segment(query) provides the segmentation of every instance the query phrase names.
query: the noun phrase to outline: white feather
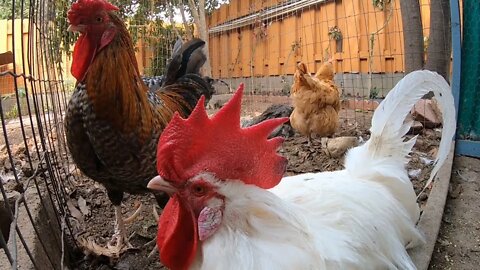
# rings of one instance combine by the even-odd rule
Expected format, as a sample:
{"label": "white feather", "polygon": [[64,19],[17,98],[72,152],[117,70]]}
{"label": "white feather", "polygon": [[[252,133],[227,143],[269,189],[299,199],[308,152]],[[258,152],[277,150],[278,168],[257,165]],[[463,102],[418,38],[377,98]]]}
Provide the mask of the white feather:
{"label": "white feather", "polygon": [[405,76],[388,94],[384,100],[375,111],[372,121],[372,126],[370,130],[373,138],[374,137],[387,141],[386,143],[378,143],[374,139],[370,146],[373,155],[379,154],[380,155],[390,154],[402,155],[406,152],[410,152],[411,148],[405,147],[399,147],[398,139],[406,134],[410,128],[411,123],[403,124],[404,120],[416,102],[423,96],[432,90],[441,108],[443,121],[442,138],[447,138],[441,141],[438,153],[434,162],[435,166],[426,185],[429,185],[446,159],[455,133],[456,127],[454,99],[449,85],[442,76],[434,72],[426,70],[412,72]]}
{"label": "white feather", "polygon": [[416,269],[405,249],[422,243],[422,236],[414,226],[420,214],[414,191],[405,168],[406,158],[416,139],[403,143],[403,137],[410,126],[403,124],[405,117],[417,100],[430,90],[434,91],[443,112],[444,126],[434,174],[445,159],[455,128],[455,115],[453,101],[448,84],[438,74],[427,71],[418,71],[408,75],[397,84],[375,112],[372,120],[371,137],[365,144],[350,150],[346,158],[345,170],[332,172],[310,173],[283,178],[280,184],[268,191],[237,181],[220,181],[212,175],[205,178],[218,186],[218,192],[226,197],[222,224],[215,234],[203,242],[191,269],[253,269],[258,270],[277,269]]}

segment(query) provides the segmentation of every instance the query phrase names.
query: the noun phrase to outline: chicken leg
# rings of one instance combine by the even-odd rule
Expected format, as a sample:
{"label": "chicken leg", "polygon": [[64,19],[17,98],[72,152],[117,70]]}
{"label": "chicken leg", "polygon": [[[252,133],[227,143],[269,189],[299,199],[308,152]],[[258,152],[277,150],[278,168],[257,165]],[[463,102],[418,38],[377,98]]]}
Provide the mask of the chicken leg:
{"label": "chicken leg", "polygon": [[123,198],[123,192],[112,191],[107,189],[108,196],[115,208],[115,228],[114,233],[111,239],[107,244],[107,247],[103,247],[97,244],[94,240],[90,239],[86,240],[82,239],[79,239],[79,243],[83,245],[85,250],[89,253],[99,256],[104,256],[112,258],[118,258],[124,252],[130,249],[134,248],[129,242],[129,237],[125,225],[134,221],[141,211],[143,207],[142,203],[137,209],[129,218],[123,219],[122,215],[121,206],[121,202]]}
{"label": "chicken leg", "polygon": [[102,246],[97,244],[93,239],[85,239],[80,237],[78,240],[80,245],[82,245],[84,249],[88,254],[92,254],[98,256],[104,256],[108,257],[112,259],[119,258],[122,253],[130,249],[134,249],[134,247],[129,243],[129,239],[125,225],[126,224],[132,222],[138,216],[142,209],[144,205],[140,205],[136,211],[129,217],[125,219],[122,218],[121,209],[121,205],[114,205],[115,209],[115,230],[114,234],[111,239],[107,244],[107,247]]}
{"label": "chicken leg", "polygon": [[129,239],[125,225],[125,224],[133,221],[138,215],[142,209],[142,205],[140,205],[136,211],[129,217],[124,220],[122,216],[121,207],[120,205],[115,205],[115,232],[107,246],[110,249],[120,255],[124,251],[134,247],[129,243]]}
{"label": "chicken leg", "polygon": [[142,207],[142,205],[136,210],[133,215],[124,220],[122,216],[121,205],[123,198],[123,192],[114,190],[107,189],[107,193],[110,200],[115,208],[115,229],[114,234],[111,239],[107,245],[107,248],[112,251],[113,254],[118,254],[118,256],[125,251],[134,247],[129,243],[129,239],[125,225],[125,223],[129,223],[133,221],[140,212]]}

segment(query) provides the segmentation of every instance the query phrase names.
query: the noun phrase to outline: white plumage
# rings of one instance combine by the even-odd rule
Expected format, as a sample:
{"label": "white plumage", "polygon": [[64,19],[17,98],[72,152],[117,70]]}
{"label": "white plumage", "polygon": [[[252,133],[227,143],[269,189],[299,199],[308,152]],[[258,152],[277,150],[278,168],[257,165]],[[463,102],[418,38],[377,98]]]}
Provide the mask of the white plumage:
{"label": "white plumage", "polygon": [[348,152],[345,163],[346,169],[341,171],[304,174],[283,178],[280,184],[268,191],[237,181],[222,181],[219,191],[227,198],[222,225],[214,235],[202,243],[192,269],[416,269],[405,249],[422,242],[421,233],[414,227],[420,215],[416,197],[405,167],[407,156],[415,142],[415,138],[403,143],[403,137],[409,129],[411,123],[404,124],[404,119],[417,100],[430,91],[434,92],[442,111],[443,121],[442,139],[431,179],[443,163],[448,153],[455,130],[455,111],[450,88],[442,77],[430,71],[416,71],[405,76],[387,96],[374,113],[371,130],[371,138],[363,145],[355,148]]}

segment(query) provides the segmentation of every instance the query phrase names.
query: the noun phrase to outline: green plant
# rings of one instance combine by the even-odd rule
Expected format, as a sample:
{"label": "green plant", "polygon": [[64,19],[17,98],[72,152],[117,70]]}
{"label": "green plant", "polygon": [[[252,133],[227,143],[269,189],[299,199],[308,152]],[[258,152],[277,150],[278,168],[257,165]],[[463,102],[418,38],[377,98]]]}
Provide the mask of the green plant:
{"label": "green plant", "polygon": [[392,2],[390,1],[392,0],[372,0],[372,3],[374,7],[380,9],[380,10],[384,10],[386,5]]}
{"label": "green plant", "polygon": [[24,87],[20,87],[17,89],[17,93],[20,98],[22,98],[26,97],[26,89]]}
{"label": "green plant", "polygon": [[10,110],[5,113],[5,116],[7,119],[14,118],[18,117],[19,113],[18,112],[18,108],[16,104],[10,109]]}
{"label": "green plant", "polygon": [[342,37],[342,33],[338,26],[333,26],[328,29],[328,35],[330,39],[337,40],[341,40],[343,36]]}
{"label": "green plant", "polygon": [[380,90],[376,88],[378,87],[374,87],[370,90],[369,97],[371,99],[377,99],[378,97],[379,91]]}

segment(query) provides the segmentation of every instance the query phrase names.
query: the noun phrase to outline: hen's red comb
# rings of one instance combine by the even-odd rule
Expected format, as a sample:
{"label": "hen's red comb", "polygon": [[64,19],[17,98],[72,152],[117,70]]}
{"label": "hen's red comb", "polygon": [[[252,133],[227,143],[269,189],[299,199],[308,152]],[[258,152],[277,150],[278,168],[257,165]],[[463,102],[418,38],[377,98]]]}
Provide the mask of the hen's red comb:
{"label": "hen's red comb", "polygon": [[287,162],[285,158],[278,155],[276,151],[283,141],[283,138],[278,137],[268,140],[267,138],[274,129],[289,120],[286,118],[271,119],[247,128],[240,128],[240,117],[241,101],[244,87],[242,83],[230,101],[210,119],[206,112],[204,104],[205,98],[202,96],[190,116],[186,119],[181,118],[177,112],[169,124],[162,133],[159,141],[157,155],[157,167],[159,175],[171,182],[181,183],[202,172],[209,172],[214,174],[222,180],[240,180],[247,184],[253,184],[263,188],[271,188],[278,184],[284,174]]}
{"label": "hen's red comb", "polygon": [[85,15],[88,15],[98,10],[114,11],[118,11],[119,9],[118,7],[110,3],[105,0],[77,0],[77,1],[73,3],[69,11],[68,12],[67,16],[71,24],[77,24],[76,19],[78,18],[77,14],[81,13]]}

